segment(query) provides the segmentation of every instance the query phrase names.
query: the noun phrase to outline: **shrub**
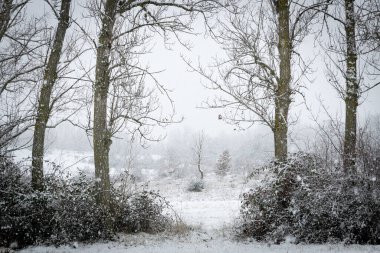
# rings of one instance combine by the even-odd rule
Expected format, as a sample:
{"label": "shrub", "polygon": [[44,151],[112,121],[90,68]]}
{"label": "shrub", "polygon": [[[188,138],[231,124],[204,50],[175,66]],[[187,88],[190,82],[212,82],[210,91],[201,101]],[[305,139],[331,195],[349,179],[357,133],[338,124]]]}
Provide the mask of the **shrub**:
{"label": "shrub", "polygon": [[[6,247],[15,242],[21,247],[37,243],[60,244],[76,241],[89,242],[101,239],[110,239],[114,232],[158,232],[168,227],[172,218],[164,212],[169,203],[157,193],[145,191],[127,194],[119,188],[112,187],[111,211],[106,212],[96,204],[96,190],[94,181],[83,174],[75,178],[59,173],[60,168],[54,165],[56,173],[45,176],[45,191],[35,192],[30,188],[29,173],[27,169],[23,169],[17,164],[6,158],[0,158],[0,225],[0,246]],[[111,219],[113,230],[109,231],[104,221]]]}
{"label": "shrub", "polygon": [[80,174],[80,177],[67,179],[61,183],[59,181],[49,185],[46,190],[49,193],[53,195],[52,204],[54,208],[54,220],[53,232],[51,236],[50,241],[56,244],[66,243],[72,241],[94,241],[98,239],[107,239],[110,235],[105,222],[108,215],[113,215],[112,213],[108,213],[96,204],[96,190],[94,181],[89,179],[85,174]]}
{"label": "shrub", "polygon": [[83,175],[75,179],[48,177],[45,178],[45,189],[41,192],[35,192],[30,188],[26,170],[22,171],[17,165],[8,160],[1,164],[1,181],[0,190],[3,195],[0,207],[1,217],[0,240],[1,246],[6,246],[16,241],[20,247],[41,242],[60,244],[72,241],[89,241],[101,238],[106,238],[104,231],[104,227],[103,221],[106,214],[96,205],[95,199],[94,184],[87,178]]}
{"label": "shrub", "polygon": [[191,192],[202,192],[204,188],[204,181],[200,179],[193,179],[188,185],[187,190]]}
{"label": "shrub", "polygon": [[0,157],[0,214],[0,246],[6,246],[15,241],[22,244],[27,244],[36,239],[34,235],[37,233],[45,234],[40,229],[46,228],[46,224],[41,222],[41,226],[35,227],[35,225],[40,219],[46,215],[44,211],[48,208],[40,208],[47,203],[46,202],[43,196],[31,194],[31,189],[26,181],[25,171],[21,169],[20,164],[13,163],[11,159],[4,157]]}
{"label": "shrub", "polygon": [[164,212],[169,210],[170,206],[168,202],[156,192],[152,191],[145,191],[135,193],[129,197],[127,201],[122,205],[120,207],[120,211],[117,220],[116,224],[118,224],[119,228],[118,230],[132,233],[141,232],[155,233],[164,231],[166,229],[171,225],[173,220],[169,214]]}
{"label": "shrub", "polygon": [[365,243],[378,244],[380,240],[380,214],[379,185],[370,178],[358,174],[354,177],[342,175],[338,169],[324,167],[323,161],[317,157],[309,154],[299,153],[289,158],[284,164],[272,164],[266,168],[274,172],[276,176],[267,179],[266,184],[243,195],[240,220],[237,226],[238,236],[251,237],[259,241],[282,242],[289,236],[295,238],[295,242],[322,243],[333,241],[342,241],[346,243]]}

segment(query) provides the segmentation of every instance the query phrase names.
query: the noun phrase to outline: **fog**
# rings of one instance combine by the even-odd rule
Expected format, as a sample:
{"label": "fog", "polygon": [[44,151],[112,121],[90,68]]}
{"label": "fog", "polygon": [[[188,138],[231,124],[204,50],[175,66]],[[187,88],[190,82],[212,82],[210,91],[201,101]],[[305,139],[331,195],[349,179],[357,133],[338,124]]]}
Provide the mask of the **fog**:
{"label": "fog", "polygon": [[[150,48],[151,53],[142,56],[141,61],[152,71],[157,71],[156,78],[164,87],[170,90],[169,95],[175,109],[175,119],[179,122],[164,128],[153,128],[153,138],[160,140],[151,142],[140,140],[138,135],[133,136],[129,133],[123,132],[114,140],[111,150],[111,157],[118,155],[127,156],[129,148],[132,144],[139,153],[165,155],[171,148],[176,150],[178,156],[191,160],[191,149],[197,134],[204,131],[208,148],[208,155],[211,160],[215,160],[218,154],[225,149],[230,149],[234,158],[241,157],[258,162],[265,160],[273,156],[273,136],[268,127],[258,124],[245,129],[241,129],[227,124],[218,116],[223,114],[223,109],[205,109],[205,101],[221,94],[216,91],[207,89],[204,85],[205,81],[198,73],[191,72],[185,61],[189,60],[195,65],[199,65],[206,67],[213,64],[215,58],[223,58],[225,54],[221,47],[207,35],[202,19],[198,19],[194,25],[193,34],[181,34],[181,42],[188,43],[189,48],[184,47],[173,36],[168,43],[158,36],[151,40]],[[344,103],[332,86],[326,81],[326,57],[312,35],[301,44],[300,53],[305,59],[313,60],[312,72],[301,84],[305,87],[301,90],[304,96],[296,95],[291,107],[290,118],[294,123],[290,126],[289,137],[290,152],[295,152],[313,135],[313,131],[319,127],[315,121],[324,122],[332,118],[342,120],[344,116]],[[56,128],[48,130],[48,138],[46,142],[46,153],[54,149],[77,150],[88,151],[92,150],[92,136],[87,135],[85,131],[68,123],[64,123]],[[361,98],[358,115],[360,124],[364,124],[366,120],[380,113],[380,87],[376,87]],[[39,1],[34,1],[30,7],[30,13],[36,15],[50,12],[47,7]],[[78,19],[82,19],[87,14],[83,13],[83,1],[78,1],[74,7],[74,16]],[[163,114],[170,112],[172,108],[168,100],[163,100]],[[86,124],[87,118],[80,113],[74,116],[77,122]],[[89,54],[84,61],[93,64],[95,60],[95,54]],[[30,131],[23,136],[22,140],[27,140],[32,136]],[[88,24],[89,30],[95,30],[94,24]]]}

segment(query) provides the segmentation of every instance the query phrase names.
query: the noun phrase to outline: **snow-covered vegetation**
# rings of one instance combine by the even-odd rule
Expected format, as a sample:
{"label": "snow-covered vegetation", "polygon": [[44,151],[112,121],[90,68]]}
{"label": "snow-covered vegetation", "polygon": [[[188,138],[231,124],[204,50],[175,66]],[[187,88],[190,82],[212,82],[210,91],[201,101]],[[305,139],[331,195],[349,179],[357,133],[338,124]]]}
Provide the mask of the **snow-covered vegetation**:
{"label": "snow-covered vegetation", "polygon": [[380,70],[380,2],[363,0],[40,0],[0,0],[0,253],[20,250],[24,252],[232,252],[380,252],[380,108],[379,104]]}
{"label": "snow-covered vegetation", "polygon": [[[227,161],[233,165],[222,177],[216,169],[221,160],[218,156],[224,148],[203,164],[204,179],[200,180],[196,165],[191,163],[191,156],[187,157],[178,150],[175,157],[169,152],[153,148],[133,154],[137,157],[147,157],[151,164],[150,170],[144,170],[145,163],[129,163],[138,177],[117,167],[113,169],[113,199],[116,209],[112,216],[115,221],[117,235],[112,237],[114,241],[87,245],[79,242],[94,242],[106,238],[101,213],[96,206],[91,190],[94,186],[89,168],[93,166],[89,153],[53,149],[47,156],[57,162],[64,160],[75,166],[67,166],[63,172],[61,167],[47,162],[47,192],[28,195],[31,191],[28,185],[28,174],[24,167],[10,163],[2,167],[3,196],[2,209],[13,214],[13,220],[2,220],[9,223],[2,236],[5,244],[17,243],[19,247],[31,243],[65,244],[72,245],[54,249],[49,247],[32,247],[25,251],[59,252],[98,251],[108,246],[116,252],[126,249],[159,252],[160,246],[175,251],[182,247],[190,247],[189,252],[197,249],[207,252],[235,250],[242,251],[274,252],[289,249],[298,252],[335,251],[370,252],[379,248],[337,245],[331,243],[362,244],[378,244],[379,196],[377,161],[379,153],[378,134],[373,130],[362,134],[359,164],[363,164],[360,177],[346,178],[339,168],[339,160],[332,151],[325,160],[320,157],[321,145],[314,149],[314,154],[295,153],[284,163],[265,162],[250,166],[248,174],[245,167],[238,167],[233,156],[229,155]],[[37,224],[35,219],[41,219],[49,223],[41,227],[49,230],[34,231],[30,224]],[[330,243],[325,246],[307,246],[297,243]],[[282,243],[280,246],[267,246],[260,241],[272,244]],[[21,238],[9,232],[13,228]],[[37,210],[37,215],[28,210]],[[22,151],[19,156],[28,154]],[[19,211],[15,217],[14,209]],[[198,247],[190,246],[196,242]],[[31,236],[25,238],[25,232]],[[136,235],[125,235],[130,232]]]}
{"label": "snow-covered vegetation", "polygon": [[119,175],[118,181],[114,182],[111,193],[112,209],[107,211],[96,206],[96,181],[81,173],[77,176],[72,177],[66,172],[62,171],[60,167],[53,164],[52,173],[46,175],[45,190],[36,192],[31,189],[29,182],[30,172],[27,168],[23,168],[21,163],[15,164],[10,159],[2,158],[0,162],[0,192],[1,200],[0,205],[1,217],[0,242],[1,246],[8,246],[12,244],[17,248],[37,243],[42,243],[58,245],[75,241],[80,242],[94,242],[100,239],[111,239],[115,231],[132,233],[143,232],[155,233],[161,232],[180,221],[171,208],[170,204],[155,191],[144,189],[131,191],[130,184],[132,184],[128,176]]}
{"label": "snow-covered vegetation", "polygon": [[380,203],[379,199],[380,185],[373,181],[374,175],[370,175],[371,168],[367,167],[368,171],[358,175],[353,178],[342,174],[340,169],[327,166],[322,159],[314,155],[299,153],[293,155],[284,163],[267,165],[264,169],[275,173],[276,177],[270,177],[264,180],[264,185],[243,194],[240,224],[237,229],[239,234],[244,237],[252,237],[259,241],[283,242],[290,238],[296,243],[304,242],[309,243],[317,243],[338,242],[368,244],[380,244],[379,215]]}
{"label": "snow-covered vegetation", "polygon": [[[270,206],[269,202],[278,196],[276,190],[284,181],[277,182],[274,176],[274,165],[269,165],[265,167],[258,166],[247,176],[242,173],[229,173],[225,176],[221,177],[215,173],[215,166],[205,167],[204,188],[202,192],[188,192],[188,186],[191,176],[178,177],[175,175],[158,177],[148,182],[144,181],[133,183],[133,177],[119,175],[117,182],[120,190],[131,191],[130,187],[134,184],[133,192],[137,189],[144,189],[148,192],[152,191],[160,193],[159,201],[164,201],[171,204],[162,209],[164,214],[169,214],[172,220],[178,219],[182,221],[163,229],[165,224],[156,224],[159,233],[151,234],[152,230],[139,230],[138,216],[150,215],[144,209],[152,203],[133,205],[135,199],[122,198],[132,205],[126,205],[133,209],[126,218],[130,221],[129,226],[132,230],[125,227],[109,242],[104,240],[98,241],[99,234],[85,243],[81,243],[80,237],[62,240],[59,244],[65,244],[59,247],[51,246],[37,246],[25,248],[22,252],[101,252],[105,250],[116,253],[125,251],[138,252],[176,252],[180,251],[189,252],[284,252],[288,251],[304,253],[315,252],[375,252],[380,250],[379,246],[373,246],[345,245],[340,238],[327,236],[324,232],[329,233],[334,229],[342,231],[340,227],[331,226],[332,219],[327,219],[329,214],[334,218],[339,218],[341,222],[350,215],[346,221],[355,224],[364,224],[363,216],[369,209],[352,208],[349,213],[331,213],[328,208],[333,208],[337,211],[345,211],[343,196],[355,197],[351,192],[341,196],[338,191],[339,183],[329,188],[326,179],[342,182],[340,177],[323,176],[324,169],[318,170],[321,165],[316,157],[311,157],[306,154],[299,154],[289,159],[289,176],[294,177],[291,182],[293,190],[291,196],[294,200],[289,208],[280,208],[276,205]],[[261,223],[266,221],[268,226],[278,230],[272,230],[262,231],[266,242],[258,242],[264,238],[256,237],[252,234],[242,236],[243,221],[253,220],[252,215],[260,213],[253,211],[258,208],[252,198],[261,201],[265,213],[261,212]],[[70,210],[76,202],[66,203],[65,211],[71,211],[66,214],[67,226],[77,218],[75,210]],[[284,219],[300,219],[302,212],[308,212],[309,223],[286,223]],[[320,245],[299,243],[306,240],[317,242],[318,238],[323,240],[329,238],[329,243]],[[81,221],[88,232],[91,223]],[[262,229],[262,226],[253,226],[247,223],[249,229]],[[96,218],[95,211],[91,209],[89,218]],[[46,240],[50,243],[56,242],[52,236]],[[376,215],[377,209],[372,218],[373,222],[378,219]],[[84,202],[80,202],[83,210],[87,210]],[[292,229],[297,229],[295,234],[287,233]],[[356,196],[359,201],[364,196],[360,194]],[[146,197],[138,194],[136,200]],[[320,211],[324,218],[316,217]],[[359,235],[350,233],[348,229],[345,235]],[[364,205],[372,200],[362,200]],[[280,220],[275,220],[275,215],[279,215]],[[326,228],[330,225],[330,230],[324,230],[320,228]],[[278,165],[278,170],[286,168]],[[85,192],[76,196],[86,196]],[[72,199],[70,194],[64,199]],[[57,156],[63,152],[54,152]],[[97,231],[100,227],[91,227]],[[330,201],[325,206],[326,198]],[[355,243],[348,240],[344,243]],[[79,168],[71,168],[73,172]],[[321,181],[313,180],[321,177]],[[275,184],[277,188],[269,188]],[[304,235],[299,233],[304,229]],[[129,230],[133,234],[126,234]],[[301,237],[306,235],[314,237]],[[91,166],[91,162],[85,166]],[[64,234],[68,236],[68,231]]]}

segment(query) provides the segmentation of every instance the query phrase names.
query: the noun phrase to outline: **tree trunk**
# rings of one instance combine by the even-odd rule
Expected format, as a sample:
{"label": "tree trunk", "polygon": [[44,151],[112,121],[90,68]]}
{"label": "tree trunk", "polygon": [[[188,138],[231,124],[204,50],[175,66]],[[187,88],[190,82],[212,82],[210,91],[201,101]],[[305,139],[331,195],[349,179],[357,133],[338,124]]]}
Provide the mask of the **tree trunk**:
{"label": "tree trunk", "polygon": [[8,28],[9,22],[10,21],[13,4],[13,0],[4,0],[2,3],[2,5],[0,11],[0,41],[1,41],[5,34]]}
{"label": "tree trunk", "polygon": [[50,101],[54,85],[57,79],[57,69],[61,55],[65,34],[69,25],[70,11],[71,0],[62,0],[59,21],[55,36],[51,53],[48,60],[40,93],[36,118],[35,128],[34,132],[32,154],[32,186],[34,190],[43,190],[43,168],[44,146],[46,126],[50,115]]}
{"label": "tree trunk", "polygon": [[97,52],[95,85],[94,98],[94,117],[93,136],[94,150],[95,172],[96,181],[98,193],[97,196],[98,205],[106,211],[110,210],[110,189],[109,166],[109,151],[111,143],[111,136],[107,126],[107,105],[108,91],[110,83],[110,75],[109,71],[110,61],[110,53],[112,44],[113,30],[116,16],[117,0],[107,0],[105,4],[105,13],[102,18],[102,24],[99,37]]}
{"label": "tree trunk", "polygon": [[198,170],[199,172],[201,177],[200,178],[202,181],[204,177],[204,173],[202,169],[201,170],[201,165],[199,161],[198,164]]}
{"label": "tree trunk", "polygon": [[358,101],[358,88],[359,90],[357,79],[357,64],[356,66],[357,58],[356,46],[355,29],[355,19],[354,0],[345,0],[345,9],[346,21],[345,25],[346,39],[346,89],[345,104],[346,108],[345,125],[344,150],[343,158],[344,162],[344,169],[347,174],[354,169],[356,156],[357,113]]}
{"label": "tree trunk", "polygon": [[290,67],[291,53],[291,44],[289,32],[289,7],[288,0],[279,0],[277,8],[278,15],[279,37],[278,47],[280,60],[280,80],[276,91],[275,106],[275,127],[274,131],[275,153],[275,159],[280,162],[286,161],[287,156],[287,143],[288,121],[288,114],[290,102],[290,87],[291,71]]}

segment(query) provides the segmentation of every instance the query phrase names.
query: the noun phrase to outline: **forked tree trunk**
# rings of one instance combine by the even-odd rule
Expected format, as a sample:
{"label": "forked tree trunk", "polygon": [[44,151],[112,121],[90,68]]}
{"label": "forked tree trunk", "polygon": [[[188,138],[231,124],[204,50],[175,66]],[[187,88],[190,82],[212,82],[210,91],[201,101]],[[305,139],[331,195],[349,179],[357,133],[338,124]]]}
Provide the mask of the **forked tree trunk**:
{"label": "forked tree trunk", "polygon": [[280,162],[287,160],[287,144],[288,122],[288,114],[290,102],[290,90],[291,70],[290,66],[291,54],[291,44],[289,32],[289,5],[288,0],[279,0],[277,6],[279,31],[279,39],[278,46],[280,61],[280,80],[276,91],[275,106],[275,125],[274,132],[275,154],[275,159]]}
{"label": "forked tree trunk", "polygon": [[345,11],[346,21],[345,25],[346,39],[346,89],[345,106],[346,110],[345,121],[344,153],[343,155],[344,169],[346,173],[352,172],[354,169],[356,156],[357,122],[358,93],[359,89],[357,79],[357,54],[356,49],[355,26],[355,19],[354,0],[345,0]]}
{"label": "forked tree trunk", "polygon": [[57,69],[61,55],[65,35],[69,25],[70,11],[71,0],[62,0],[59,21],[55,36],[51,53],[48,60],[44,75],[44,79],[42,85],[39,98],[34,132],[32,152],[32,186],[34,190],[43,190],[43,167],[44,147],[46,127],[50,114],[50,101],[54,85],[57,79]]}
{"label": "forked tree trunk", "polygon": [[106,211],[110,209],[110,189],[109,166],[109,153],[111,142],[111,136],[107,126],[107,105],[108,91],[110,83],[110,75],[109,71],[110,61],[110,55],[112,43],[113,31],[116,16],[117,0],[107,0],[105,4],[104,14],[102,17],[102,23],[98,42],[95,79],[94,102],[94,116],[93,135],[94,151],[95,173],[97,188],[97,197],[98,205]]}

